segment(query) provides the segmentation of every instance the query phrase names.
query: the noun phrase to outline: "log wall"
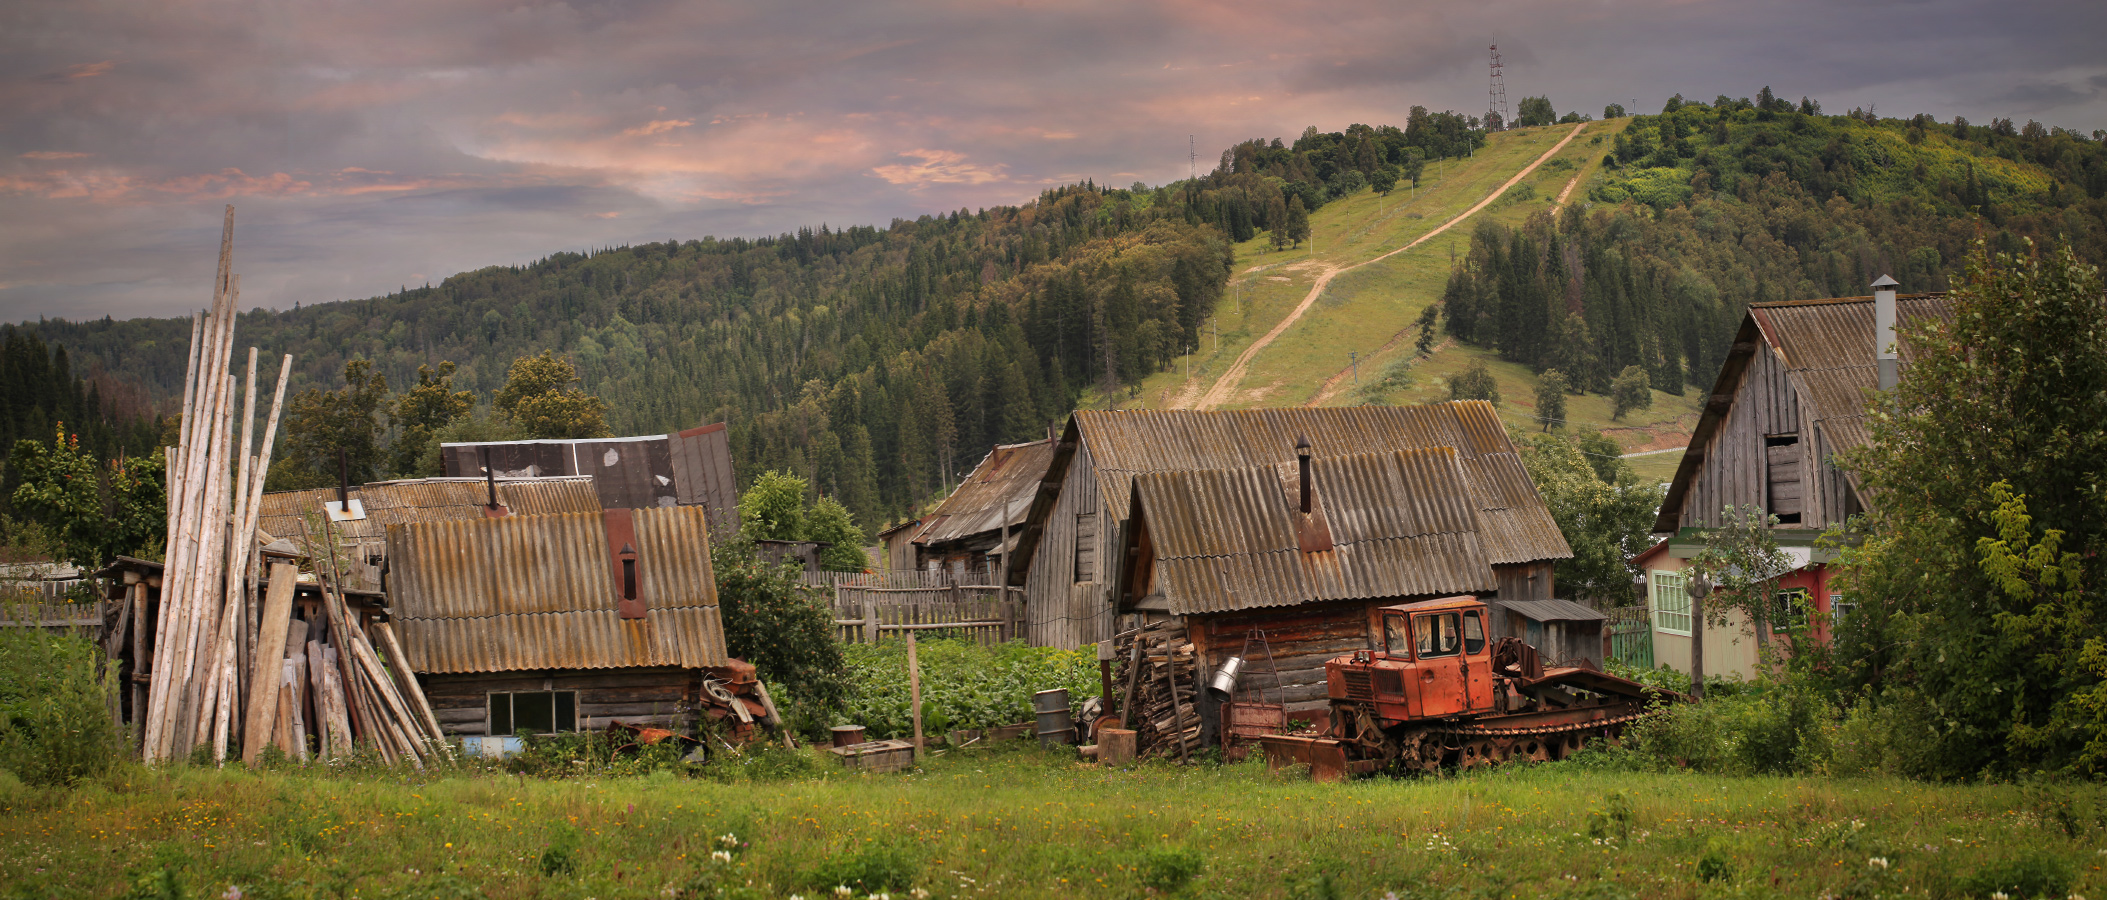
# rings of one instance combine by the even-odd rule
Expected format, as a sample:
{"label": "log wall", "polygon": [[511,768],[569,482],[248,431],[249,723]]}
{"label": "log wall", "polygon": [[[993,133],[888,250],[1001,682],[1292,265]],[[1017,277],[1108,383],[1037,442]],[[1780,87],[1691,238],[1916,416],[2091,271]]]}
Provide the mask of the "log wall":
{"label": "log wall", "polygon": [[684,727],[690,719],[679,711],[680,704],[700,692],[699,671],[672,667],[600,670],[567,670],[457,674],[419,674],[419,681],[444,731],[462,736],[484,736],[487,732],[487,694],[494,692],[578,691],[578,723],[581,730],[604,728],[614,719],[629,724],[656,724],[665,727]]}
{"label": "log wall", "polygon": [[1268,702],[1283,702],[1291,714],[1327,708],[1325,662],[1358,650],[1375,649],[1370,624],[1375,608],[1405,601],[1393,598],[1376,601],[1353,601],[1186,617],[1188,631],[1200,655],[1203,682],[1228,658],[1242,653],[1250,628],[1263,628],[1279,669],[1281,689],[1276,696],[1272,670],[1255,641],[1239,684],[1239,700],[1258,700],[1256,689],[1263,689]]}
{"label": "log wall", "polygon": [[[1088,443],[1078,446],[1062,482],[1061,491],[1038,542],[1026,582],[1027,641],[1033,645],[1072,649],[1112,638],[1114,614],[1108,591],[1122,523],[1107,523]],[[1082,556],[1094,570],[1089,581],[1076,581],[1079,542],[1084,545]],[[1093,516],[1094,535],[1083,541],[1077,525],[1079,515]]]}

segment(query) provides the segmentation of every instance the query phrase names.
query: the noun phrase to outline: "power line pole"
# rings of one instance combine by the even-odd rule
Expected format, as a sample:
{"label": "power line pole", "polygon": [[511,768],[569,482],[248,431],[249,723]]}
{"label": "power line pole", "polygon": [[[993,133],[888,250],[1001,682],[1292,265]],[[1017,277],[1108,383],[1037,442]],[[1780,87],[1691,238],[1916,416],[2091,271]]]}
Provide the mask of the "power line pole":
{"label": "power line pole", "polygon": [[1358,374],[1357,351],[1350,351],[1350,365],[1352,369],[1352,380],[1354,385],[1358,386]]}
{"label": "power line pole", "polygon": [[1509,116],[1503,75],[1501,58],[1495,41],[1489,47],[1490,63],[1490,73],[1488,118],[1497,114],[1502,130],[1509,126]]}
{"label": "power line pole", "polygon": [[1196,154],[1196,136],[1189,133],[1189,180],[1197,181]]}

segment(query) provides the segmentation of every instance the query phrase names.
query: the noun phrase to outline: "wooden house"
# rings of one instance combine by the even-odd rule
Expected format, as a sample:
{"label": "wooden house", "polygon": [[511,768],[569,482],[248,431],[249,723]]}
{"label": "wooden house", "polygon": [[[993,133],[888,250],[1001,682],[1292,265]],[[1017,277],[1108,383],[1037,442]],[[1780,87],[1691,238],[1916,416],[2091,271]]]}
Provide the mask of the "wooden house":
{"label": "wooden house", "polygon": [[1492,594],[1497,584],[1468,481],[1455,448],[1438,447],[1298,460],[1225,469],[1146,472],[1133,477],[1120,552],[1128,561],[1119,578],[1114,602],[1122,613],[1182,618],[1204,674],[1253,646],[1245,671],[1256,687],[1271,691],[1277,667],[1281,702],[1292,714],[1326,707],[1325,661],[1375,646],[1379,607],[1458,594]]}
{"label": "wooden house", "polygon": [[709,521],[701,507],[677,507],[402,523],[387,527],[389,611],[399,627],[404,654],[445,731],[465,736],[506,735],[521,730],[557,732],[603,727],[611,720],[686,728],[690,711],[703,703],[705,668],[729,666],[710,558]]}
{"label": "wooden house", "polygon": [[916,521],[919,527],[906,533],[899,542],[912,557],[907,569],[944,572],[957,582],[981,581],[992,583],[1002,571],[1002,559],[1023,523],[1053,455],[1055,442],[1051,440],[996,446],[937,508]]}
{"label": "wooden house", "polygon": [[[1795,567],[1779,583],[1798,603],[1783,607],[1766,627],[1783,629],[1792,608],[1811,610],[1814,638],[1824,640],[1839,597],[1829,588],[1829,554],[1815,545],[1822,532],[1867,509],[1870,503],[1854,476],[1836,460],[1869,441],[1866,403],[1871,391],[1890,387],[1910,362],[1893,337],[1895,328],[1951,316],[1944,294],[1897,294],[1893,280],[1882,278],[1874,295],[1752,304],[1746,312],[1653,527],[1664,539],[1632,561],[1645,576],[1655,662],[1688,671],[1694,626],[1684,570],[1705,544],[1705,530],[1720,525],[1724,508],[1755,508],[1777,519],[1774,536]],[[1758,666],[1754,624],[1738,620],[1726,629],[1704,629],[1706,673],[1752,675]]]}
{"label": "wooden house", "polygon": [[1493,583],[1483,590],[1488,599],[1547,600],[1553,597],[1552,563],[1572,554],[1490,404],[1480,400],[1405,407],[1300,408],[1215,411],[1077,411],[1054,446],[1019,540],[1009,584],[1024,587],[1030,641],[1035,644],[1071,648],[1112,638],[1118,614],[1111,586],[1117,582],[1135,478],[1143,473],[1239,469],[1295,463],[1297,441],[1307,437],[1315,459],[1410,450],[1451,449],[1462,478],[1464,502],[1473,509]]}
{"label": "wooden house", "polygon": [[486,463],[499,477],[591,476],[602,507],[609,509],[634,509],[696,505],[708,511],[712,529],[720,533],[738,528],[737,492],[728,433],[725,423],[715,423],[671,434],[591,439],[442,443],[441,454],[447,477],[483,478]]}

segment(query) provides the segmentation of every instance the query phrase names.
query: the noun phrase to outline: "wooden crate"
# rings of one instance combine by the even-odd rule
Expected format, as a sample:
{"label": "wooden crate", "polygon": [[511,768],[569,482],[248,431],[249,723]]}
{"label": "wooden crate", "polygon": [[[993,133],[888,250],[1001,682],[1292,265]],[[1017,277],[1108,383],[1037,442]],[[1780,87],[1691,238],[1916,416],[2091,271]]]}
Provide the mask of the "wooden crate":
{"label": "wooden crate", "polygon": [[914,763],[914,748],[911,742],[900,740],[880,740],[829,749],[847,769],[869,772],[895,772],[910,769]]}

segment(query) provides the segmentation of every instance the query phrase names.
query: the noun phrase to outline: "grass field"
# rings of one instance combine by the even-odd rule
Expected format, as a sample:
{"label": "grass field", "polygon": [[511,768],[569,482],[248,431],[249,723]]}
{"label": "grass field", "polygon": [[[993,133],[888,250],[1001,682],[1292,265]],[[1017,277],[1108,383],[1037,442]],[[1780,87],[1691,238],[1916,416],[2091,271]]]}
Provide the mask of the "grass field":
{"label": "grass field", "polygon": [[1198,897],[1421,898],[1964,897],[1987,883],[1982,871],[2033,873],[2061,895],[2102,890],[2098,824],[2053,810],[2098,809],[2094,787],[2061,785],[2054,796],[2006,785],[1942,786],[1908,782],[1695,776],[1614,771],[1597,758],[1460,776],[1319,784],[1254,763],[1102,769],[1018,746],[937,756],[914,774],[852,775],[815,766],[788,777],[727,783],[670,774],[542,780],[486,771],[414,778],[381,770],[323,775],[138,769],[108,784],[44,792],[0,784],[0,895],[15,897],[237,897],[384,897],[613,898],[834,896],[831,882],[860,876],[900,897],[1124,897],[1156,893]]}

